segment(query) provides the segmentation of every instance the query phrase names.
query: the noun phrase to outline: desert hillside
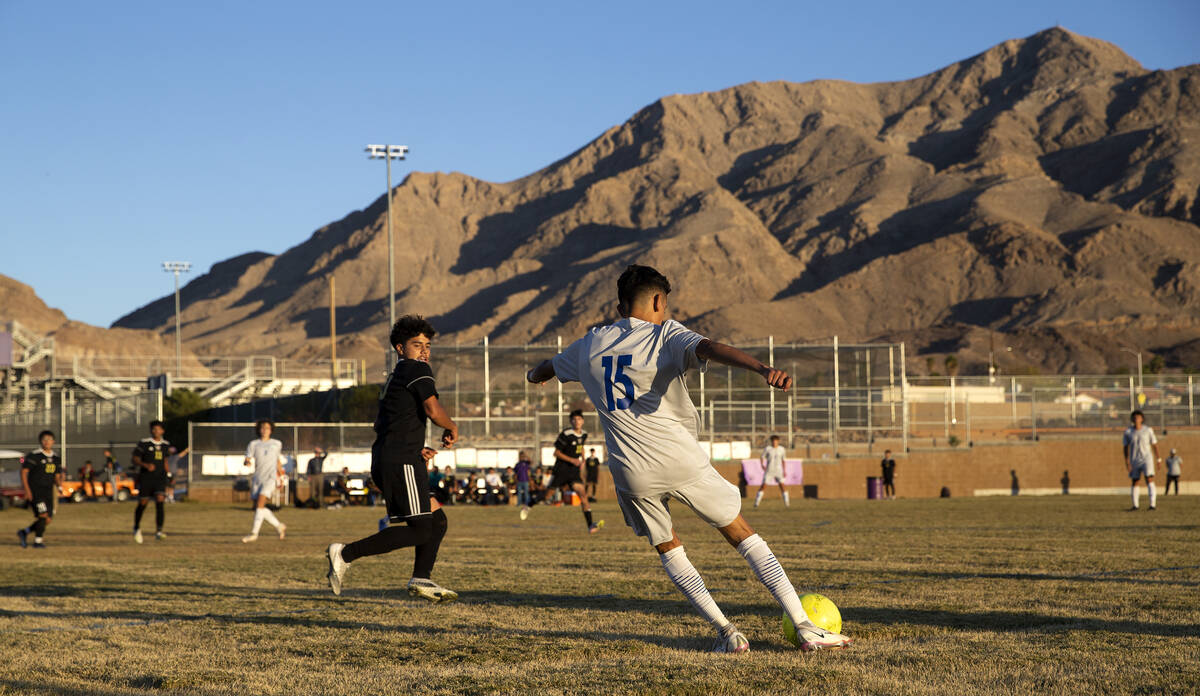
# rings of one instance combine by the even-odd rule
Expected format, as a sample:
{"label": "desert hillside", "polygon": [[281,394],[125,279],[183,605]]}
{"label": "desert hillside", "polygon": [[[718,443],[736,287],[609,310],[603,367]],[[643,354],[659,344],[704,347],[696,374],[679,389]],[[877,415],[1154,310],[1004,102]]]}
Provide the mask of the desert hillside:
{"label": "desert hillside", "polygon": [[[894,83],[751,83],[712,93],[666,96],[558,162],[515,182],[491,183],[456,173],[414,173],[391,192],[395,214],[398,311],[425,313],[452,340],[535,341],[573,335],[614,315],[614,280],[632,261],[654,265],[672,278],[674,315],[700,331],[735,342],[773,335],[780,341],[903,339],[918,353],[956,353],[967,367],[985,360],[990,343],[1015,349],[1004,354],[1010,369],[1097,372],[1128,363],[1122,344],[1162,354],[1169,363],[1196,365],[1200,344],[1200,65],[1148,72],[1114,45],[1056,28],[1005,43],[925,76]],[[382,197],[279,255],[251,253],[221,262],[182,289],[187,346],[204,354],[267,352],[299,358],[324,353],[328,339],[326,275],[338,279],[340,354],[382,363],[386,330],[386,203]],[[170,296],[120,318],[115,327],[160,331],[173,320]]]}

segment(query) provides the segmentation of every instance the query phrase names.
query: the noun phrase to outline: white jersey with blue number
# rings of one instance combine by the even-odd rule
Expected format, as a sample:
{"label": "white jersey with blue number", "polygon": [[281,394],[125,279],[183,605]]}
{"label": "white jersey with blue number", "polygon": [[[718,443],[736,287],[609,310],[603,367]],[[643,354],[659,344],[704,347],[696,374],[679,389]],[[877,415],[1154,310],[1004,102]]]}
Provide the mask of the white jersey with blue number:
{"label": "white jersey with blue number", "polygon": [[609,453],[608,464],[617,490],[640,498],[672,491],[698,481],[711,468],[710,459],[698,443],[699,416],[688,393],[683,376],[688,369],[705,369],[706,363],[696,358],[695,349],[704,337],[669,319],[660,326],[631,317],[607,326],[595,328],[554,358],[555,373],[560,381],[579,381],[597,410]]}

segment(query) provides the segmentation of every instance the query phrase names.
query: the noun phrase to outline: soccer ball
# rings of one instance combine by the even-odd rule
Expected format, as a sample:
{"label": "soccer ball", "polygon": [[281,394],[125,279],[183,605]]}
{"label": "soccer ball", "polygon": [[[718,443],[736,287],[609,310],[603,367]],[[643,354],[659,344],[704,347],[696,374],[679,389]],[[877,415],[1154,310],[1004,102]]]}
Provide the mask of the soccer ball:
{"label": "soccer ball", "polygon": [[[820,594],[814,593],[807,593],[800,597],[801,603],[812,622],[820,628],[835,633],[841,633],[842,621],[840,611],[833,601]],[[799,639],[794,625],[789,616],[784,612],[783,617],[784,633],[787,640],[799,648]]]}

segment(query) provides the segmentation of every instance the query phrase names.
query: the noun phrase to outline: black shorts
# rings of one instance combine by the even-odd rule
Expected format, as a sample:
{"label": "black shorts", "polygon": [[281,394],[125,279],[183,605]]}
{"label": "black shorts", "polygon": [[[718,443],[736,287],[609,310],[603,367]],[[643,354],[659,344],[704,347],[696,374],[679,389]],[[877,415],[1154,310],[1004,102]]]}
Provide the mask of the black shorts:
{"label": "black shorts", "polygon": [[142,474],[137,480],[138,498],[143,499],[153,498],[159,495],[165,495],[167,485],[167,481],[165,477],[157,476],[150,474]]}
{"label": "black shorts", "polygon": [[45,515],[49,517],[53,517],[54,509],[55,496],[53,491],[45,492],[35,491],[31,497],[29,508],[36,518]]}
{"label": "black shorts", "polygon": [[586,483],[598,483],[598,468],[592,468],[587,470],[586,475]]}
{"label": "black shorts", "polygon": [[400,522],[412,517],[430,514],[431,506],[428,484],[428,474],[425,463],[418,464],[375,464],[372,468],[372,479],[379,488],[386,506],[389,522]]}
{"label": "black shorts", "polygon": [[580,475],[579,467],[569,464],[565,465],[556,465],[552,473],[552,477],[548,487],[550,489],[554,489],[582,482]]}

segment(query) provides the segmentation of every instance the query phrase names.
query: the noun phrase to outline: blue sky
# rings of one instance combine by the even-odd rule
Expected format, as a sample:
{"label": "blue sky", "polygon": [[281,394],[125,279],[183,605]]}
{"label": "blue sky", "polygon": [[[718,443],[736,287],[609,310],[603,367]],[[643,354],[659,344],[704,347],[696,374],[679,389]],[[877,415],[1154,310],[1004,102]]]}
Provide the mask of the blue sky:
{"label": "blue sky", "polygon": [[317,228],[373,201],[384,192],[383,164],[367,160],[362,146],[375,141],[409,145],[411,158],[394,170],[396,184],[408,170],[457,171],[499,182],[526,175],[569,153],[662,95],[714,90],[749,81],[835,79],[869,82],[910,78],[1055,24],[1115,43],[1149,69],[1200,63],[1200,4],[1192,0],[1053,2],[637,2],[419,3],[389,2],[67,2],[0,0],[0,272],[32,285],[42,298],[74,318],[103,326],[172,289],[161,260],[191,260],[197,273],[228,257],[255,250],[277,253],[304,240]]}

